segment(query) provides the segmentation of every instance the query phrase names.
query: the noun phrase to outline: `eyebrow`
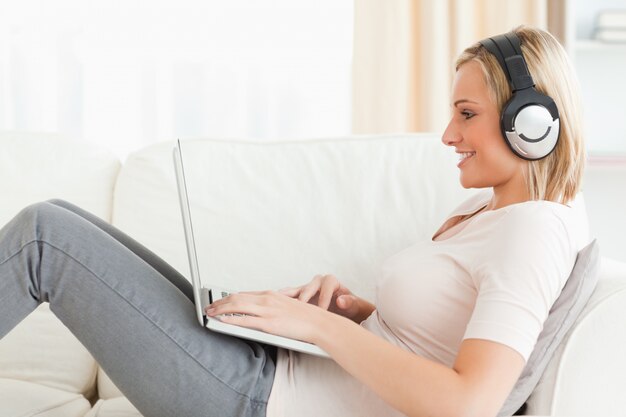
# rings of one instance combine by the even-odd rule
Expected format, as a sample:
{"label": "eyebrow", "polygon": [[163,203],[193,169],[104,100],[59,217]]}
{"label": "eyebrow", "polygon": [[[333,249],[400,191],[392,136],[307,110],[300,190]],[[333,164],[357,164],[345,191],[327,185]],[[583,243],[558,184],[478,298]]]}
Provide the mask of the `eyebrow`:
{"label": "eyebrow", "polygon": [[461,99],[456,101],[455,100],[454,106],[455,108],[458,104],[462,103],[469,102],[469,103],[480,104],[476,102],[468,99]]}

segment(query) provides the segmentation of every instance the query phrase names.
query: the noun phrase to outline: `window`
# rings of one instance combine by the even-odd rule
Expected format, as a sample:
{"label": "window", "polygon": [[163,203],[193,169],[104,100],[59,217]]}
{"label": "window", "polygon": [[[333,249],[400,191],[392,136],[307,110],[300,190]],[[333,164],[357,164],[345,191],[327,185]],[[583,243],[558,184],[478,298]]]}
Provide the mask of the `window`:
{"label": "window", "polygon": [[182,137],[293,138],[350,134],[351,129],[351,73],[353,18],[353,2],[322,0],[314,2],[235,0],[224,1],[210,0],[97,1],[93,0],[19,1],[0,0],[0,129],[58,131],[72,138],[99,143],[123,157],[129,152],[154,142]]}

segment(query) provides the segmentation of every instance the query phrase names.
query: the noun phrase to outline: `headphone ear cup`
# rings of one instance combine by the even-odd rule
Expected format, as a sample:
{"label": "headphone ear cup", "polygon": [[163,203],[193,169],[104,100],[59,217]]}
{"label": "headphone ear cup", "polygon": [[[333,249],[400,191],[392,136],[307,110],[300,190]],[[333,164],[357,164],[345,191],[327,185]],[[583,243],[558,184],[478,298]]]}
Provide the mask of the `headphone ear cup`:
{"label": "headphone ear cup", "polygon": [[555,149],[560,133],[560,122],[557,109],[552,99],[538,92],[534,88],[516,92],[503,108],[501,115],[501,127],[503,138],[513,152],[522,159],[531,160],[538,160],[546,157]]}

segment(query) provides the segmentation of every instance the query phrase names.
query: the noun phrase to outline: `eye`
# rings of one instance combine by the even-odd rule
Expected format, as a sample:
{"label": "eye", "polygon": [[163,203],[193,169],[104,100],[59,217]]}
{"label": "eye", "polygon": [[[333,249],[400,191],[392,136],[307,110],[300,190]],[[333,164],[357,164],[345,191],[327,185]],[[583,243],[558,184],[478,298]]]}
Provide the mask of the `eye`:
{"label": "eye", "polygon": [[466,110],[465,110],[461,112],[461,115],[463,115],[465,119],[469,119],[476,115]]}

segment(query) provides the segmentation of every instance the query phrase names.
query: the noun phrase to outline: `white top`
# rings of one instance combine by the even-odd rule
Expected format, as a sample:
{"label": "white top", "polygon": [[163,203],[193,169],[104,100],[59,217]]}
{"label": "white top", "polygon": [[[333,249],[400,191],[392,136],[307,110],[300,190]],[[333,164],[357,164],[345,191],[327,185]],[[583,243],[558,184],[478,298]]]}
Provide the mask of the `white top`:
{"label": "white top", "polygon": [[[511,347],[527,360],[531,353],[552,305],[560,293],[573,267],[577,253],[589,240],[584,206],[579,210],[553,202],[541,201],[528,201],[493,210],[480,212],[443,233],[434,241],[430,239],[418,243],[386,259],[376,286],[376,311],[360,325],[382,338],[411,352],[450,367],[454,364],[462,340],[472,338],[491,340]],[[271,417],[310,416],[392,416],[401,415],[333,361],[279,349],[274,383],[268,405],[267,415]],[[480,192],[453,211],[444,224],[454,224],[462,216],[480,211],[490,200],[492,192]]]}

